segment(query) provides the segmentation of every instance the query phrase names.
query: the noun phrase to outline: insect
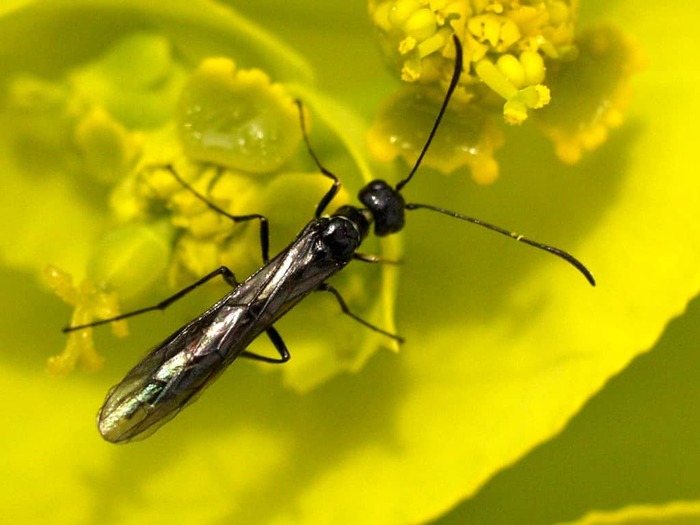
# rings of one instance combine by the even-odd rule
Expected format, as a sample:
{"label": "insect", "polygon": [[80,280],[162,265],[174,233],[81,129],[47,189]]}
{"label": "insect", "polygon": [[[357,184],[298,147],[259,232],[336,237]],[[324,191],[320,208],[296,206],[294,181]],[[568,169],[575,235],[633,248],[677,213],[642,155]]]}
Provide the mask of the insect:
{"label": "insect", "polygon": [[[333,182],[318,204],[313,218],[287,247],[273,258],[269,258],[269,230],[267,218],[257,214],[233,216],[211,203],[182,180],[172,167],[166,167],[182,185],[211,208],[236,222],[259,221],[263,266],[244,281],[238,282],[232,271],[223,266],[206,275],[191,285],[156,305],[88,324],[63,328],[65,332],[103,324],[155,310],[161,310],[211,279],[221,276],[233,289],[201,315],[165,339],[128,372],[124,379],[110,390],[98,415],[98,430],[107,441],[118,443],[149,436],[192,401],[237,358],[242,357],[272,363],[285,363],[291,355],[273,324],[313,291],[325,291],[335,296],[343,312],[368,328],[399,341],[400,337],[373,325],[351,312],[341,294],[326,281],[352,261],[381,262],[378,257],[362,254],[357,251],[373,224],[375,236],[385,236],[399,232],[404,226],[406,210],[426,209],[487,228],[560,257],[580,271],[591,284],[596,285],[593,276],[581,262],[563,250],[531,240],[488,223],[428,204],[406,203],[400,192],[412,179],[428,150],[459,80],[462,69],[462,48],[458,39],[453,37],[456,53],[454,72],[441,107],[421,153],[407,177],[393,187],[383,180],[374,180],[360,190],[359,199],[364,207],[343,205],[328,217],[322,214],[340,189],[339,179],[322,165],[311,147],[305,125],[301,103],[297,102],[304,141],[309,153],[322,175]],[[266,333],[280,357],[263,356],[247,351],[248,345],[262,333]]]}

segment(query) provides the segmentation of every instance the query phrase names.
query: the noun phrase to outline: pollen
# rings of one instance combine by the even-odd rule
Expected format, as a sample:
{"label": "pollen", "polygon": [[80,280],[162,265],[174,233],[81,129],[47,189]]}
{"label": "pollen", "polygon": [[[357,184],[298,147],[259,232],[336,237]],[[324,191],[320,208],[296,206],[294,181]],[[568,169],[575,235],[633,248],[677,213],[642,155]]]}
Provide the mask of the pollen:
{"label": "pollen", "polygon": [[460,82],[476,99],[489,100],[489,93],[502,98],[502,116],[509,124],[519,124],[528,118],[529,111],[543,107],[549,102],[549,90],[546,84],[547,61],[567,59],[575,54],[574,31],[578,4],[578,0],[547,0],[539,2],[472,0],[370,0],[370,12],[375,24],[379,28],[383,46],[398,63],[403,81],[412,83],[429,84],[437,82],[445,83],[451,72],[454,55],[451,40],[453,34],[460,38],[465,51],[465,72]]}
{"label": "pollen", "polygon": [[[102,290],[93,282],[89,279],[82,280],[80,284],[74,285],[71,275],[53,266],[49,266],[45,269],[44,276],[45,281],[63,301],[73,307],[73,313],[71,317],[70,326],[75,326],[88,324],[97,320],[111,318],[120,314],[116,293]],[[105,359],[96,352],[92,336],[92,328],[87,328],[68,333],[66,345],[62,353],[49,358],[46,365],[51,374],[62,375],[73,371],[78,364],[86,371],[92,371],[100,369]],[[126,321],[122,320],[111,323],[113,333],[119,337],[128,336],[128,329]]]}
{"label": "pollen", "polygon": [[[172,251],[169,257],[168,281],[172,288],[180,288],[214,268],[223,265],[245,268],[252,267],[255,261],[259,261],[259,228],[250,222],[240,222],[234,228],[234,222],[223,213],[235,216],[249,215],[251,211],[263,209],[264,205],[262,194],[265,183],[256,176],[221,167],[203,166],[183,160],[169,167],[159,166],[146,166],[135,173],[135,182],[132,186],[142,207],[152,209],[160,208],[161,216],[177,234],[172,239]],[[184,180],[199,197],[176,180],[172,171]]]}

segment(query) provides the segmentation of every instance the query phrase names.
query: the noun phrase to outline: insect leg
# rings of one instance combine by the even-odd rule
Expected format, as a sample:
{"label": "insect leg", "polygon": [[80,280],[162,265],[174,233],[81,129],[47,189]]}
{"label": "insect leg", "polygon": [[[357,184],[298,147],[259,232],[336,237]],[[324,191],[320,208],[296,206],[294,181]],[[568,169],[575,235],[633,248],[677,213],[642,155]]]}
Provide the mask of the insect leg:
{"label": "insect leg", "polygon": [[404,338],[386,331],[368,322],[350,311],[345,301],[342,297],[339,291],[329,284],[327,283],[323,283],[315,290],[320,291],[327,291],[334,295],[340,305],[342,312],[373,331],[380,333],[397,341],[400,343],[404,342]]}
{"label": "insect leg", "polygon": [[152,306],[125,313],[115,317],[100,320],[90,323],[81,325],[65,327],[61,330],[65,333],[105,324],[132,317],[155,310],[163,310],[173,303],[200,286],[217,276],[221,275],[228,284],[235,288],[239,284],[234,275],[229,268],[223,266],[206,275],[197,281],[157,304]]}
{"label": "insect leg", "polygon": [[301,130],[305,144],[310,155],[318,168],[324,176],[333,180],[333,184],[326,194],[321,199],[315,211],[315,218],[319,218],[325,209],[339,191],[341,184],[337,176],[324,167],[313,150],[311,146],[306,128],[302,103],[298,98],[295,102],[296,102],[299,112]]}
{"label": "insect leg", "polygon": [[268,219],[264,216],[259,214],[237,215],[233,215],[227,212],[218,206],[209,201],[206,197],[195,190],[191,185],[181,178],[172,165],[164,165],[163,167],[187,190],[213,210],[223,215],[231,220],[235,223],[256,220],[260,220],[260,240],[263,262],[265,263],[269,262],[269,224]]}
{"label": "insect leg", "polygon": [[242,352],[241,357],[242,357],[274,364],[279,364],[287,362],[290,358],[290,354],[285,344],[280,335],[275,328],[269,327],[266,331],[266,333],[278,352],[280,356],[278,359],[260,355],[247,351]]}

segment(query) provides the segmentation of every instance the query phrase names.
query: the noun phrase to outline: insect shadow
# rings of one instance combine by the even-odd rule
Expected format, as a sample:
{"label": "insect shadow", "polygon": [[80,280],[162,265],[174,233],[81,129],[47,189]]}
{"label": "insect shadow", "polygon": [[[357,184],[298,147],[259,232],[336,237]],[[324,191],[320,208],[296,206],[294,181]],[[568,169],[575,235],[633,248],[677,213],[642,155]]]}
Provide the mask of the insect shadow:
{"label": "insect shadow", "polygon": [[[165,308],[213,278],[220,276],[232,287],[231,291],[201,315],[172,334],[152,350],[128,372],[124,379],[110,390],[98,415],[98,429],[105,440],[116,443],[149,436],[192,401],[238,357],[273,363],[285,363],[291,356],[274,323],[312,292],[326,292],[334,296],[342,312],[366,327],[396,341],[403,342],[401,337],[372,324],[351,311],[339,291],[328,283],[328,279],[354,260],[372,263],[382,262],[381,257],[359,253],[358,249],[372,226],[375,235],[381,237],[400,232],[404,228],[406,211],[424,209],[478,225],[557,256],[576,268],[594,286],[593,276],[579,260],[561,249],[535,241],[478,219],[428,204],[406,203],[401,192],[414,176],[431,144],[461,75],[462,67],[462,48],[458,39],[453,37],[456,57],[453,75],[437,117],[418,158],[407,176],[393,187],[384,180],[374,180],[361,189],[358,197],[363,207],[343,205],[328,217],[323,214],[341,187],[338,177],[324,167],[312,149],[308,136],[301,102],[297,101],[303,138],[308,152],[323,176],[333,182],[318,204],[313,218],[287,247],[271,259],[269,255],[269,221],[261,214],[231,215],[194,190],[171,166],[163,166],[185,188],[210,208],[236,223],[258,221],[263,266],[242,282],[224,265],[158,304],[88,324],[63,328],[68,332],[96,326]],[[262,333],[266,334],[279,354],[276,358],[252,353],[246,348]]]}

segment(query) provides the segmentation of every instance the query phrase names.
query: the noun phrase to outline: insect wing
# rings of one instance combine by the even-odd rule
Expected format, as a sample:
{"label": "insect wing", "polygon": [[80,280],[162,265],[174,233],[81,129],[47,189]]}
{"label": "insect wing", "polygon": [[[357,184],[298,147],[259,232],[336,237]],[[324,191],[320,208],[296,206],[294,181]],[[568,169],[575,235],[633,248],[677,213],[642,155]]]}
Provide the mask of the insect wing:
{"label": "insect wing", "polygon": [[240,353],[244,348],[233,348],[227,345],[232,333],[245,329],[241,321],[247,317],[245,307],[227,305],[225,298],[201,316],[174,334],[151,352],[130,371],[122,381],[110,390],[98,415],[98,430],[107,441],[118,443],[149,436],[178,413],[183,407],[192,402]]}
{"label": "insect wing", "polygon": [[288,247],[205,313],[175,333],[151,352],[129,372],[121,382],[111,389],[98,416],[98,430],[107,441],[118,443],[149,436],[191,402],[234,360],[246,349],[250,342],[328,278],[348,263],[360,239],[357,231],[350,241],[350,247],[339,254],[328,244],[340,237],[344,244],[348,244],[346,237],[349,224],[345,217],[313,219]]}

